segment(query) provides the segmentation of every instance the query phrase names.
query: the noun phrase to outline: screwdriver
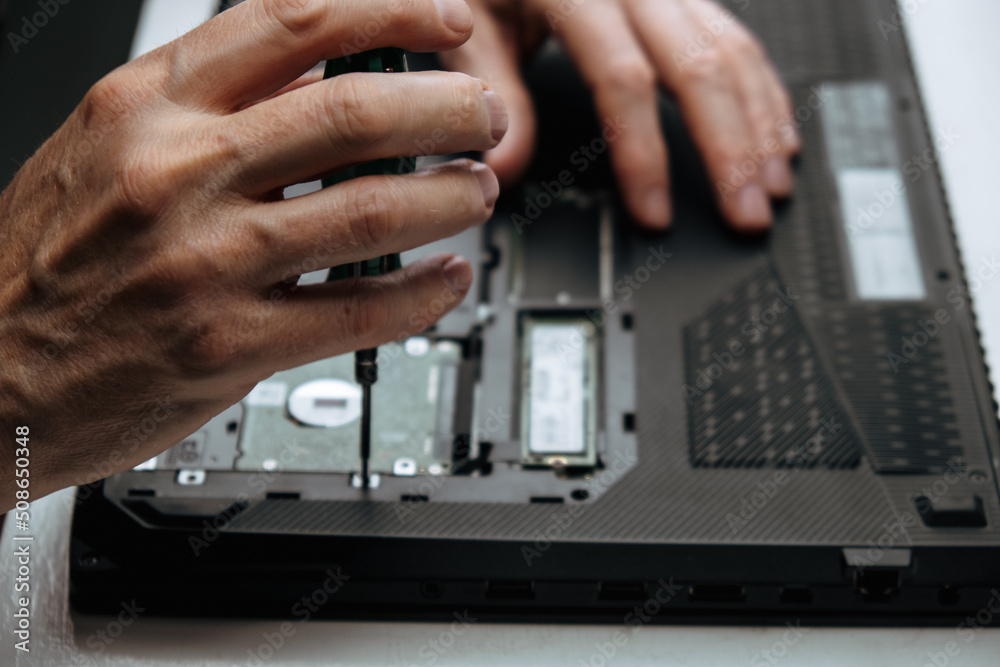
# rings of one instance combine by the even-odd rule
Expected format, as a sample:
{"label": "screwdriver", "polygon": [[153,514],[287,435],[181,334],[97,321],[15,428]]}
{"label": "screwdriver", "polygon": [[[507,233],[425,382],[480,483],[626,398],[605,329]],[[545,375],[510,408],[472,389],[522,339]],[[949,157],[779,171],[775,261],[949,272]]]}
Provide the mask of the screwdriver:
{"label": "screwdriver", "polygon": [[[362,405],[360,441],[360,481],[363,489],[368,489],[370,484],[369,465],[371,454],[371,423],[372,415],[371,396],[372,386],[377,380],[377,348],[355,351],[355,379],[362,389]],[[328,61],[325,70],[324,79],[350,72],[404,72],[408,70],[404,51],[396,48],[381,48]],[[329,187],[353,178],[369,175],[404,174],[415,171],[416,157],[381,158],[371,162],[353,166],[322,180],[323,187]],[[350,277],[362,277],[383,275],[400,267],[402,262],[398,253],[383,256],[366,261],[330,268],[326,282],[331,282]]]}

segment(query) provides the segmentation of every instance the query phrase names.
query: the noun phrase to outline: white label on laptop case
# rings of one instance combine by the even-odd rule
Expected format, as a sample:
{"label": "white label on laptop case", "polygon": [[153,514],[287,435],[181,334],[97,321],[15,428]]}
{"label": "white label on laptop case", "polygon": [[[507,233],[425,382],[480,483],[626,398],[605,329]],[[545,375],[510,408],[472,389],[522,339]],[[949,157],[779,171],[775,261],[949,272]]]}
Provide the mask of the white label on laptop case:
{"label": "white label on laptop case", "polygon": [[821,115],[825,146],[839,197],[840,215],[856,298],[863,300],[920,300],[925,298],[926,292],[908,199],[907,184],[903,177],[892,117],[892,98],[887,86],[878,82],[853,82],[849,83],[827,83],[820,87]]}
{"label": "white label on laptop case", "polygon": [[912,223],[902,174],[894,169],[873,168],[841,169],[837,175],[844,228],[847,236],[856,294],[862,300],[920,300],[926,296],[912,228]]}

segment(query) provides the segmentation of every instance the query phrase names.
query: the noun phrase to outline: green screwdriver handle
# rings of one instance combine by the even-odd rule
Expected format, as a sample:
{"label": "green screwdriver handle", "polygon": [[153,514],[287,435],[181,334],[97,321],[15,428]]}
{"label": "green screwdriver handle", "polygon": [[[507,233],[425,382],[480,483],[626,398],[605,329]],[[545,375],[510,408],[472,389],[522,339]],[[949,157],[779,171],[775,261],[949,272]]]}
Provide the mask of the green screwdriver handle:
{"label": "green screwdriver handle", "polygon": [[[404,50],[390,47],[372,50],[333,60],[327,62],[324,79],[351,72],[401,72],[408,71]],[[405,174],[415,171],[416,157],[399,157],[397,158],[385,158],[354,166],[323,179],[323,187],[328,187],[353,178],[370,175]],[[381,258],[374,258],[361,263],[360,275],[367,276],[378,275],[401,267],[401,260],[398,253]],[[331,269],[327,279],[328,282],[356,275],[357,267],[353,265],[342,265]]]}

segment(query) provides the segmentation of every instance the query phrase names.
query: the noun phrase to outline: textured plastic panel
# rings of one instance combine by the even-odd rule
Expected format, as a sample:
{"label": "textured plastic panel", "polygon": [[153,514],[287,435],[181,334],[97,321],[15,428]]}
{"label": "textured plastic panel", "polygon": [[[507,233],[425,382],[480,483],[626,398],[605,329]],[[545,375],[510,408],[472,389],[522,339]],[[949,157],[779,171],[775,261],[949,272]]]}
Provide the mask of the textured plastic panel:
{"label": "textured plastic panel", "polygon": [[684,331],[687,382],[684,391],[689,407],[691,462],[696,467],[741,468],[811,468],[822,466],[834,469],[853,468],[860,462],[861,446],[852,423],[830,421],[830,416],[844,414],[820,360],[796,312],[795,303],[800,297],[781,284],[768,264],[724,294],[703,316],[689,324]]}
{"label": "textured plastic panel", "polygon": [[[916,306],[887,306],[873,308],[862,305],[828,308],[826,337],[837,374],[855,409],[859,425],[868,434],[872,464],[879,472],[941,474],[950,469],[965,469],[963,451],[947,370],[947,359],[942,341],[936,336],[928,336],[920,326],[923,322],[928,329],[940,331],[932,310]],[[921,348],[913,347],[913,356],[903,340],[912,341],[916,335],[917,342],[926,341]],[[890,353],[899,356],[890,360]]]}

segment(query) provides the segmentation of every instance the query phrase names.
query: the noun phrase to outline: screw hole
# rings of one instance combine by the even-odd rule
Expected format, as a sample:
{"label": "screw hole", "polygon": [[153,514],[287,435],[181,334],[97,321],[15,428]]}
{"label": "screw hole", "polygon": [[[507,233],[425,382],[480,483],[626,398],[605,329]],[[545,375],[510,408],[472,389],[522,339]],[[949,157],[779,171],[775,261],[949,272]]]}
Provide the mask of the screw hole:
{"label": "screw hole", "polygon": [[948,281],[951,277],[950,271],[944,270],[939,270],[936,275],[937,279],[942,282]]}
{"label": "screw hole", "polygon": [[573,490],[570,495],[573,500],[580,501],[584,501],[588,499],[590,495],[588,490],[583,488]]}
{"label": "screw hole", "polygon": [[238,422],[234,421],[229,421],[226,426],[226,432],[232,434],[237,432],[238,426]]}
{"label": "screw hole", "polygon": [[623,414],[623,430],[628,433],[631,433],[635,431],[635,417],[634,413],[628,412]]}
{"label": "screw hole", "polygon": [[628,331],[633,329],[634,325],[634,319],[633,315],[629,313],[626,313],[621,315],[621,323],[622,329]]}

